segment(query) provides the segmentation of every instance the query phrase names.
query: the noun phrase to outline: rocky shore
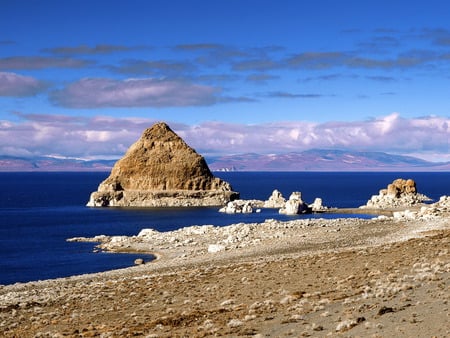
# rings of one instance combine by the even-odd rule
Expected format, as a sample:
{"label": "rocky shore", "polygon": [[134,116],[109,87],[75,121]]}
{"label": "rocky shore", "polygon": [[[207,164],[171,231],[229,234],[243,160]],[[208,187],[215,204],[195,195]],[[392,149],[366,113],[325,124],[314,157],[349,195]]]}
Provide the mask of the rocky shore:
{"label": "rocky shore", "polygon": [[159,257],[156,261],[122,270],[0,287],[0,335],[6,337],[248,337],[319,336],[368,337],[445,337],[450,335],[449,313],[450,283],[450,198],[442,197],[437,203],[419,207],[412,211],[408,209],[398,210],[396,216],[381,216],[370,219],[295,220],[286,222],[267,220],[262,223],[236,224],[225,227],[207,226],[193,226],[166,233],[145,229],[135,236],[100,236],[90,239],[73,239],[99,241],[101,249],[113,251],[154,252]]}

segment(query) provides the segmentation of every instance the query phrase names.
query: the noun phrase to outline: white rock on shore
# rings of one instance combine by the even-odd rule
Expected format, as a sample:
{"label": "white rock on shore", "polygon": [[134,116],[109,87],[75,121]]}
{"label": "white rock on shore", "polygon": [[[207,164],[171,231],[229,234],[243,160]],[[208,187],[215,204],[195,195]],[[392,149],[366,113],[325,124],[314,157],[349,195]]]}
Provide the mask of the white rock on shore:
{"label": "white rock on shore", "polygon": [[411,179],[396,179],[385,188],[380,190],[378,195],[373,195],[366,204],[359,208],[375,208],[384,209],[413,206],[430,200],[431,199],[422,194],[418,193],[415,181]]}
{"label": "white rock on shore", "polygon": [[263,207],[266,208],[281,208],[285,205],[286,201],[282,194],[279,190],[275,189],[272,193],[268,200],[265,201]]}
{"label": "white rock on shore", "polygon": [[[250,248],[265,243],[288,243],[292,237],[310,236],[315,232],[325,228],[325,232],[338,232],[347,227],[374,226],[383,222],[394,223],[400,220],[408,222],[408,227],[402,227],[401,231],[405,232],[402,236],[409,236],[412,232],[411,228],[419,226],[429,228],[438,228],[445,223],[450,211],[450,197],[444,196],[438,202],[412,211],[408,209],[394,213],[393,217],[378,217],[371,220],[338,218],[340,219],[298,219],[286,222],[268,219],[261,223],[238,223],[223,227],[210,225],[195,225],[168,232],[162,232],[152,229],[142,229],[137,236],[106,236],[102,235],[91,238],[76,238],[70,240],[98,242],[97,248],[104,251],[117,252],[128,252],[163,253],[164,257],[178,259],[204,255],[210,253],[218,253],[223,251],[232,252],[237,249]],[[430,219],[433,224],[428,224]]]}
{"label": "white rock on shore", "polygon": [[308,206],[310,207],[312,212],[323,212],[329,209],[327,208],[329,207],[324,206],[321,198],[315,198],[314,202]]}
{"label": "white rock on shore", "polygon": [[229,202],[223,207],[219,209],[219,212],[232,214],[239,213],[245,213],[260,212],[262,207],[270,209],[278,208],[280,214],[293,215],[314,212],[323,212],[329,209],[325,206],[323,206],[322,198],[316,198],[310,206],[302,200],[301,192],[293,192],[287,202],[280,192],[276,188],[266,201],[256,200],[236,200]]}
{"label": "white rock on shore", "polygon": [[308,212],[309,208],[307,204],[302,200],[301,192],[293,192],[290,196],[288,202],[287,200],[285,204],[279,211],[280,214],[291,215],[295,215]]}
{"label": "white rock on shore", "polygon": [[427,220],[432,219],[450,211],[450,196],[441,196],[438,202],[420,207],[420,209],[412,210],[408,209],[399,211],[394,211],[393,216],[394,220]]}
{"label": "white rock on shore", "polygon": [[253,213],[253,212],[258,210],[257,205],[262,203],[262,201],[252,200],[235,200],[227,203],[227,205],[219,210],[219,212],[226,213],[234,214],[235,213]]}

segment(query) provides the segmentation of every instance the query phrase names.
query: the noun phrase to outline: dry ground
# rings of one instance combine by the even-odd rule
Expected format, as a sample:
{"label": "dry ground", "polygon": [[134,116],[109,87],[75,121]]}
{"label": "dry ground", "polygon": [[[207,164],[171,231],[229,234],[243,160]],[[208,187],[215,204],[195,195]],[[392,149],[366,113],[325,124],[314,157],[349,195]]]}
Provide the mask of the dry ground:
{"label": "dry ground", "polygon": [[[402,238],[380,241],[380,237],[369,226],[341,227],[331,232],[329,228],[303,229],[304,233],[316,231],[315,239],[307,243],[303,234],[298,239],[292,237],[282,247],[265,242],[251,250],[209,254],[185,260],[160,261],[119,271],[55,280],[0,287],[0,336],[9,337],[281,337],[323,337],[328,336],[359,337],[450,337],[449,301],[450,295],[450,227],[446,219],[441,219],[439,228],[428,230],[434,226],[429,224],[426,231],[408,240]],[[385,232],[407,231],[408,225],[380,221],[378,228]]]}

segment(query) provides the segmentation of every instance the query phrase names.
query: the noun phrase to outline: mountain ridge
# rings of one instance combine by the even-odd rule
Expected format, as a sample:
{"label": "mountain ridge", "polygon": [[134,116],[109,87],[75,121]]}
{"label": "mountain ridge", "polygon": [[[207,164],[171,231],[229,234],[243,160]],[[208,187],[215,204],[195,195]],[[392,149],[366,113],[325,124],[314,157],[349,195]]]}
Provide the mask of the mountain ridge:
{"label": "mountain ridge", "polygon": [[209,159],[209,164],[211,169],[217,171],[399,171],[403,170],[408,171],[446,171],[450,170],[450,162],[431,162],[411,156],[399,155],[395,155],[382,152],[354,151],[350,151],[331,149],[312,149],[299,152],[293,152],[282,154],[257,154],[253,153],[223,156]]}
{"label": "mountain ridge", "polygon": [[0,172],[17,171],[105,171],[110,170],[116,161],[116,159],[112,160],[87,160],[67,158],[57,158],[49,156],[25,157],[16,156],[0,155]]}
{"label": "mountain ridge", "polygon": [[[304,151],[278,154],[267,154],[249,153],[220,156],[204,156],[212,171],[450,171],[450,162],[432,162],[411,156],[390,154],[383,152],[357,151],[348,151],[336,149],[312,149]],[[50,157],[42,156],[29,158],[25,157],[0,155],[0,172],[19,171],[110,171],[117,159],[107,160],[88,160]]]}

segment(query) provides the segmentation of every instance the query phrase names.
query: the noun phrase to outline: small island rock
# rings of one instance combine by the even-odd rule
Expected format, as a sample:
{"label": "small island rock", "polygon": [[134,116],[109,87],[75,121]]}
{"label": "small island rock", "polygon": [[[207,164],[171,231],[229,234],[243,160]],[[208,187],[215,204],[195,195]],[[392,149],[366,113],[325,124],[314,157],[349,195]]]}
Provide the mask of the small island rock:
{"label": "small island rock", "polygon": [[265,201],[263,207],[266,208],[281,208],[285,205],[286,201],[281,192],[276,189],[272,191],[272,193],[268,200]]}
{"label": "small island rock", "polygon": [[312,212],[323,212],[329,209],[325,206],[323,204],[322,198],[315,198],[314,202],[308,206],[310,207]]}
{"label": "small island rock", "polygon": [[240,213],[253,213],[253,208],[251,202],[252,201],[239,200],[235,200],[227,203],[228,204],[220,209],[219,208],[219,212],[231,214]]}
{"label": "small island rock", "polygon": [[279,211],[280,214],[291,215],[295,215],[309,212],[310,210],[308,206],[302,199],[301,192],[293,192],[289,198],[289,199],[285,204]]}
{"label": "small island rock", "polygon": [[100,184],[97,191],[92,193],[86,206],[97,207],[117,206],[124,207],[162,207],[185,206],[220,206],[239,197],[239,193],[233,191],[230,184],[214,176],[209,169],[204,158],[188,145],[165,123],[161,122],[144,131],[140,139],[130,147],[122,159],[116,162],[108,178]]}
{"label": "small island rock", "polygon": [[360,208],[377,208],[386,209],[416,205],[426,201],[430,200],[428,197],[422,194],[418,193],[416,183],[413,179],[405,179],[399,178],[388,184],[387,188],[380,190],[378,195],[372,196],[364,206]]}

